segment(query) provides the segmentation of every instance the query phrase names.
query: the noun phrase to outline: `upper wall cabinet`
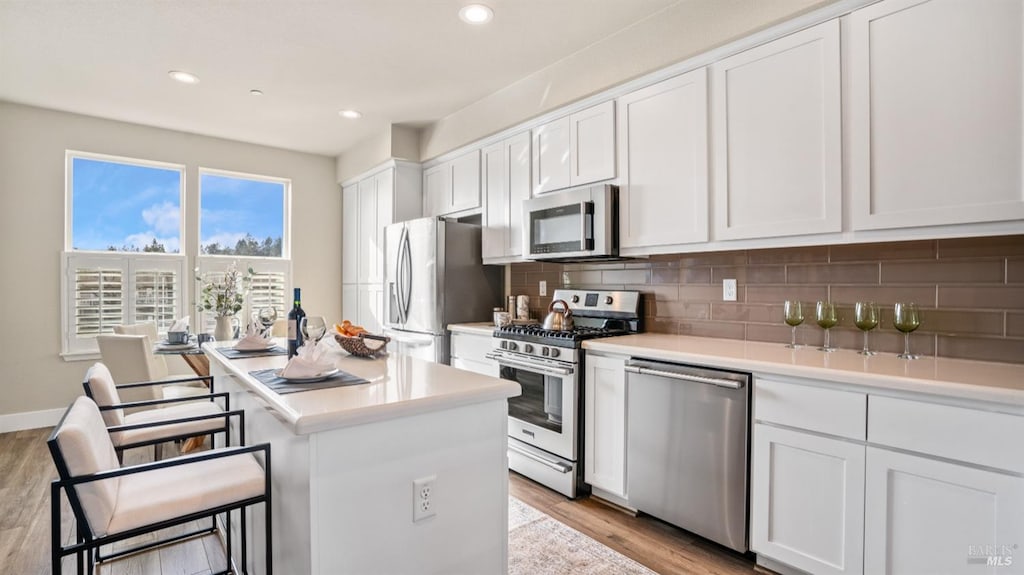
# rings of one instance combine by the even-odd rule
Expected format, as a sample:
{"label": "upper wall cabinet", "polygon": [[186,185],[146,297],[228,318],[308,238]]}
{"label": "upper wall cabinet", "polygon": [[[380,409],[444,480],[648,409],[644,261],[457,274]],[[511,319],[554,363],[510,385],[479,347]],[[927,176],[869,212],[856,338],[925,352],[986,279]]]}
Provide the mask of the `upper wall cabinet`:
{"label": "upper wall cabinet", "polygon": [[854,12],[846,19],[848,43],[849,171],[854,229],[875,229],[1024,219],[1024,187],[1022,183],[1022,80],[1024,3],[1017,1],[966,2],[961,0],[888,0]]}
{"label": "upper wall cabinet", "polygon": [[706,70],[702,68],[626,95],[618,99],[618,137],[620,192],[620,247],[625,248],[641,248],[708,241],[707,94]]}
{"label": "upper wall cabinet", "polygon": [[841,231],[842,182],[839,21],[833,20],[719,61],[711,66],[713,147],[714,239],[757,238]]}
{"label": "upper wall cabinet", "polygon": [[481,204],[480,151],[476,150],[424,171],[424,213],[430,216],[445,215],[480,208]]}
{"label": "upper wall cabinet", "polygon": [[533,158],[532,182],[534,195],[565,188],[615,178],[615,101],[608,101],[539,126],[532,130]]}
{"label": "upper wall cabinet", "polygon": [[495,263],[522,255],[522,204],[530,195],[531,136],[529,132],[523,132],[484,149],[482,153],[482,176],[485,204],[482,239],[482,255],[484,263]]}

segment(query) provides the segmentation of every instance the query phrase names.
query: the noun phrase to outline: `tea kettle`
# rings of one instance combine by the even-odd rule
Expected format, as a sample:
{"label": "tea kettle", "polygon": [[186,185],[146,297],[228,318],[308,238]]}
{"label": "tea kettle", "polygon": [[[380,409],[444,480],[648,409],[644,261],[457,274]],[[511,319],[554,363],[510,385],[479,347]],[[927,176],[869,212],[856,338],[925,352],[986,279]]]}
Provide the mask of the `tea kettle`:
{"label": "tea kettle", "polygon": [[[543,322],[543,327],[546,330],[561,331],[568,331],[574,329],[574,321],[572,317],[572,312],[567,302],[561,299],[552,301],[548,308],[548,313]],[[556,304],[561,304],[565,310],[555,310]]]}

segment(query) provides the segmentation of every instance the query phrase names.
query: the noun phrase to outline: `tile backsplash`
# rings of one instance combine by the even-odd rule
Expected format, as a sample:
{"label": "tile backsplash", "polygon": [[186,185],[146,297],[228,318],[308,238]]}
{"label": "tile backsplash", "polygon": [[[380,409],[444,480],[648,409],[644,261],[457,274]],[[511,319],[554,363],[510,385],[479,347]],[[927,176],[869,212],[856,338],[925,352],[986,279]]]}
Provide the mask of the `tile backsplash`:
{"label": "tile backsplash", "polygon": [[[1024,235],[1009,236],[664,255],[622,262],[577,264],[527,263],[511,265],[511,293],[530,295],[532,315],[543,318],[555,287],[590,289],[631,289],[645,293],[645,331],[773,342],[789,342],[790,330],[783,322],[782,301],[798,298],[811,308],[798,332],[798,342],[820,346],[824,333],[813,322],[813,301],[827,298],[839,304],[842,318],[832,334],[832,343],[843,348],[860,349],[862,335],[853,325],[852,304],[863,299],[877,302],[882,310],[882,322],[871,334],[871,348],[894,353],[902,350],[902,335],[892,327],[892,303],[911,300],[921,307],[922,326],[910,336],[914,353],[981,360],[1024,363]],[[722,302],[722,279],[735,278],[738,283],[737,302]],[[548,297],[540,297],[538,281],[548,281]]]}

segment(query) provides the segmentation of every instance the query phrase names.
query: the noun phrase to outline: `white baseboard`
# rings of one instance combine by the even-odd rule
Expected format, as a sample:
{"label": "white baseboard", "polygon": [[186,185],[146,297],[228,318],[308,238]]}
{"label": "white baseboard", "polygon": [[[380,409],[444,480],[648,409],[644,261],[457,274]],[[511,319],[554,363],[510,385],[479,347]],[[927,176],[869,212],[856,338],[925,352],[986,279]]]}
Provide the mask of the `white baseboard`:
{"label": "white baseboard", "polygon": [[9,414],[0,414],[0,433],[4,433],[23,430],[55,426],[64,412],[66,408],[57,408],[53,409]]}

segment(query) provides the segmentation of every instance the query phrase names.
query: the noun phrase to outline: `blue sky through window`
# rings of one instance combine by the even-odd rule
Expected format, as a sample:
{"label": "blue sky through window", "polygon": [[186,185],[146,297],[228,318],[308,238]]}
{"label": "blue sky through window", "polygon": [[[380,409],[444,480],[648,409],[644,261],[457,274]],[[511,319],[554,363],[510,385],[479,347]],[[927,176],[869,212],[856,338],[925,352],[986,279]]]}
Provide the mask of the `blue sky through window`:
{"label": "blue sky through window", "polygon": [[[234,248],[239,240],[248,235],[261,243],[270,238],[280,244],[284,234],[284,199],[285,187],[283,183],[212,174],[202,174],[200,185],[201,194],[200,239],[201,249],[213,244],[228,248]],[[275,255],[281,255],[279,250]]]}
{"label": "blue sky through window", "polygon": [[120,250],[124,248],[140,250],[154,240],[163,245],[168,253],[180,252],[180,204],[181,174],[179,170],[127,164],[83,158],[73,158],[72,173],[72,248],[76,250],[91,250],[104,251],[111,247]]}

